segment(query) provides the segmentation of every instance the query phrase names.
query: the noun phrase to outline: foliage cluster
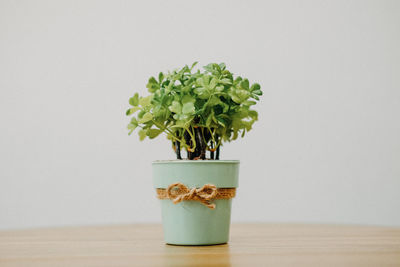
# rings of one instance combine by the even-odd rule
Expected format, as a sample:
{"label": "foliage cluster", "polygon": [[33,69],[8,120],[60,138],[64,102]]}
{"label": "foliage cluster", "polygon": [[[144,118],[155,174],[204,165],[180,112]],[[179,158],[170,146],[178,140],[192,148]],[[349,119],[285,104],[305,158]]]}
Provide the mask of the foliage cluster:
{"label": "foliage cluster", "polygon": [[223,142],[229,142],[243,136],[252,129],[252,125],[258,118],[258,113],[252,109],[262,92],[258,83],[250,84],[248,79],[234,76],[226,67],[224,63],[219,64],[211,63],[204,67],[204,71],[193,71],[197,61],[190,67],[186,65],[181,69],[165,73],[159,73],[158,78],[151,77],[147,84],[149,95],[143,97],[136,93],[129,99],[130,108],[125,113],[132,118],[128,126],[129,134],[138,128],[138,133],[141,141],[147,137],[152,139],[166,132],[167,138],[171,140],[178,159],[181,159],[181,149],[187,150],[187,159],[206,159],[206,150],[210,151],[210,159],[219,159],[219,149]]}

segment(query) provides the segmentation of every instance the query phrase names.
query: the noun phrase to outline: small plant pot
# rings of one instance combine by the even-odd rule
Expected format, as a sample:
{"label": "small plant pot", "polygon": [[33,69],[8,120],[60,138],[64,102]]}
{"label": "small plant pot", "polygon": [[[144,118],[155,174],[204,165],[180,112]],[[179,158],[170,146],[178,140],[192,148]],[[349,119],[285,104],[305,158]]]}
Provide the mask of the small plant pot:
{"label": "small plant pot", "polygon": [[[194,200],[184,200],[174,204],[172,199],[160,199],[161,204],[164,235],[165,242],[168,244],[179,245],[211,245],[227,243],[229,239],[229,235],[232,198],[224,199],[211,199],[210,203],[216,204],[214,209],[208,207],[200,201]],[[175,160],[173,161],[157,161],[153,162],[153,180],[155,188],[159,190],[167,189],[170,184],[180,183],[184,185],[189,189],[196,188],[201,188],[207,184],[215,185],[217,189],[230,188],[238,188],[239,161],[217,160]]]}

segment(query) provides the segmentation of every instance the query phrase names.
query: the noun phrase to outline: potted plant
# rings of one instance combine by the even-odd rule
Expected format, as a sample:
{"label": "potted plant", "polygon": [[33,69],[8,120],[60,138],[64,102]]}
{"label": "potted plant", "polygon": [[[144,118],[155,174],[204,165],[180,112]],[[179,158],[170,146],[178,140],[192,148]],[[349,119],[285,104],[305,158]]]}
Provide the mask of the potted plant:
{"label": "potted plant", "polygon": [[[231,200],[234,196],[238,181],[239,160],[220,160],[220,149],[224,142],[229,142],[245,135],[252,127],[258,116],[257,112],[251,108],[262,94],[259,83],[250,84],[248,79],[237,77],[227,70],[225,64],[210,63],[202,70],[193,71],[197,62],[190,67],[186,66],[179,70],[172,71],[167,74],[159,73],[158,78],[150,77],[147,86],[150,95],[142,97],[137,93],[128,100],[131,106],[125,114],[132,117],[128,127],[130,135],[137,128],[140,140],[147,138],[153,139],[163,132],[172,143],[172,147],[176,155],[176,160],[153,162],[153,179],[158,197],[161,201],[164,235],[166,243],[180,245],[206,245],[228,243],[231,208]],[[182,158],[181,150],[186,150],[186,159]]]}

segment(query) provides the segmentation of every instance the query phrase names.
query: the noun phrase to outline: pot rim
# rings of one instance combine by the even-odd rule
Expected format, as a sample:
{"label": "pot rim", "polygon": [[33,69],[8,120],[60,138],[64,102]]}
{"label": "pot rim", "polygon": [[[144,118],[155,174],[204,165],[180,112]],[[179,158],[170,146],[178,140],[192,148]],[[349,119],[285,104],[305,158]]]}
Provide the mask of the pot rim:
{"label": "pot rim", "polygon": [[165,164],[172,163],[177,164],[192,163],[196,164],[205,163],[216,163],[225,164],[240,163],[240,160],[191,160],[183,159],[181,160],[156,160],[151,163],[154,164]]}

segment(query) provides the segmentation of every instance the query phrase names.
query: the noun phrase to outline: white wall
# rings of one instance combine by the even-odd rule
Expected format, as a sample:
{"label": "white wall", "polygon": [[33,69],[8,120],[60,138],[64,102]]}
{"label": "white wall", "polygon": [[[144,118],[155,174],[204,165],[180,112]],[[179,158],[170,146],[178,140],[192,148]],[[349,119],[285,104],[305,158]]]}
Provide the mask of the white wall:
{"label": "white wall", "polygon": [[259,106],[260,119],[246,139],[223,146],[222,159],[238,159],[242,160],[240,186],[233,210],[233,221],[301,222],[400,225],[400,1],[390,1],[127,1],[1,1],[0,8],[0,229],[49,226],[143,222],[160,222],[160,212],[151,181],[151,160],[175,158],[165,137],[154,141],[139,142],[136,135],[128,137],[126,127],[128,120],[124,115],[129,97],[136,91],[144,93],[147,79],[151,75],[198,60],[202,66],[213,61],[226,63],[231,70],[261,84],[265,93]]}

